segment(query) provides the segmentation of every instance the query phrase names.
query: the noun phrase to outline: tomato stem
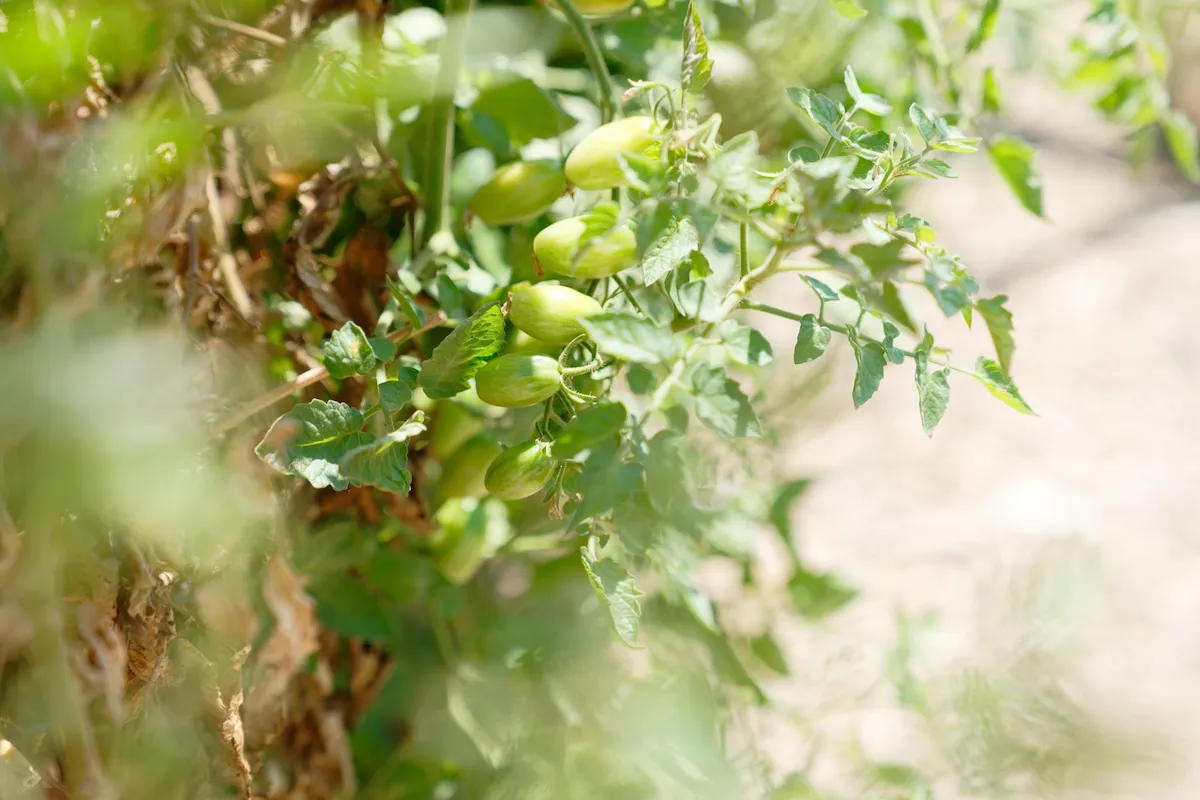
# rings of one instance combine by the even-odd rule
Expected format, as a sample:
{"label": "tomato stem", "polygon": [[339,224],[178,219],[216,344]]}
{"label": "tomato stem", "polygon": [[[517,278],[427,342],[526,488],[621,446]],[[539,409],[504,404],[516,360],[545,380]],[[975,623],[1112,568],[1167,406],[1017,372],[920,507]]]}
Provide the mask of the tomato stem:
{"label": "tomato stem", "polygon": [[555,0],[567,19],[568,23],[578,38],[590,70],[597,85],[597,101],[601,114],[601,124],[610,122],[616,117],[618,110],[612,101],[612,80],[602,51],[595,37],[590,24],[575,7],[572,0]]}

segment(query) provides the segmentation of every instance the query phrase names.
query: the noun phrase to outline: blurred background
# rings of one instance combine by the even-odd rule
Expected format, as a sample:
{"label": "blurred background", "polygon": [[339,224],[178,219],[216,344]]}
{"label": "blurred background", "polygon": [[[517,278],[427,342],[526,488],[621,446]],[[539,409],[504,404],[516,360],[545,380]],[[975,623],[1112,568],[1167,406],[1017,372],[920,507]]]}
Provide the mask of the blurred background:
{"label": "blurred background", "polygon": [[[412,106],[437,76],[428,59],[448,28],[430,8],[378,9],[391,80],[362,87],[356,24],[373,3],[177,3],[161,16],[147,4],[75,5],[68,15],[43,2],[0,4],[0,65],[19,77],[2,85],[0,306],[7,322],[0,358],[0,472],[23,517],[88,543],[69,559],[33,550],[34,573],[0,548],[0,720],[24,729],[29,753],[45,731],[26,716],[57,684],[22,671],[19,653],[66,659],[25,609],[63,588],[40,583],[42,574],[103,576],[70,600],[89,610],[72,623],[89,632],[108,607],[133,608],[150,662],[128,673],[148,682],[168,660],[153,598],[217,632],[187,643],[187,676],[170,683],[167,703],[106,757],[138,774],[135,797],[156,797],[209,769],[189,761],[193,750],[230,754],[202,736],[168,747],[179,722],[229,713],[229,675],[212,666],[250,641],[270,654],[268,674],[312,677],[291,697],[302,720],[275,746],[329,779],[306,786],[263,768],[275,797],[394,797],[531,797],[467,779],[480,763],[512,767],[505,743],[514,718],[542,750],[566,749],[551,723],[599,693],[625,704],[568,745],[588,752],[577,786],[718,715],[709,695],[688,685],[623,694],[612,665],[642,658],[610,654],[610,631],[573,615],[582,601],[555,571],[496,570],[503,605],[483,620],[497,632],[483,644],[487,668],[454,676],[448,710],[471,743],[433,708],[438,630],[415,620],[403,669],[387,674],[368,639],[401,636],[369,597],[365,609],[338,570],[387,571],[390,604],[423,608],[432,578],[401,559],[362,561],[350,529],[371,517],[377,556],[413,510],[324,496],[293,509],[249,461],[261,429],[233,436],[225,453],[205,449],[207,422],[316,363],[304,344],[330,327],[329,298],[353,298],[343,317],[371,316],[371,278],[414,225],[388,168],[411,172],[423,165]],[[1200,795],[1200,533],[1190,504],[1200,473],[1194,420],[1200,409],[1200,353],[1194,345],[1194,298],[1200,297],[1200,198],[1122,77],[1091,68],[1075,36],[1110,3],[1012,1],[984,52],[1003,90],[1003,111],[979,124],[1032,142],[1044,189],[1044,219],[1024,210],[984,154],[953,157],[958,180],[923,182],[901,198],[968,264],[985,295],[1008,294],[1018,337],[1012,370],[1037,417],[1010,414],[977,386],[954,384],[949,412],[932,440],[921,431],[911,382],[891,374],[869,405],[852,410],[850,352],[801,377],[782,358],[764,378],[777,430],[771,469],[810,482],[792,508],[791,529],[809,566],[835,574],[859,594],[835,615],[799,618],[786,600],[791,561],[776,531],[756,536],[749,568],[723,557],[698,566],[699,582],[728,628],[749,638],[772,632],[790,675],[754,674],[775,707],[741,709],[731,747],[766,753],[763,776],[808,776],[769,796],[781,800],[825,797],[1190,800]],[[779,153],[811,133],[784,97],[785,86],[837,84],[847,62],[882,93],[906,83],[896,64],[914,47],[895,20],[923,7],[959,23],[981,4],[864,2],[866,22],[848,22],[825,0],[781,0],[776,4],[710,3],[713,75],[706,108],[723,114],[725,136],[756,128],[766,152]],[[471,87],[474,110],[461,109],[455,197],[469,197],[474,160],[557,156],[559,129],[571,144],[599,120],[579,53],[557,16],[532,5],[483,7],[466,47],[473,70],[507,76]],[[636,17],[598,29],[617,75],[676,80],[679,43]],[[1164,91],[1183,115],[1200,117],[1200,33],[1190,7],[1163,4],[1173,65]],[[122,687],[129,655],[100,636],[71,667],[90,676],[81,697],[56,698],[68,715],[88,706],[142,702]],[[528,700],[526,682],[488,674],[541,647],[557,655],[554,703]],[[353,679],[408,713],[402,723],[363,707],[345,729],[325,701]],[[910,296],[915,315],[937,321],[938,342],[965,353],[988,352],[987,330],[947,323],[927,297]],[[706,741],[682,743],[715,798],[740,796]],[[320,625],[293,569],[272,558],[271,537],[314,524],[324,537],[299,537],[292,567],[313,580]],[[1,740],[0,796],[42,792],[17,749]],[[57,61],[48,42],[96,41],[122,79],[107,86],[87,59]],[[374,142],[343,104],[385,95],[388,142]],[[302,21],[336,18],[279,71],[264,66]],[[528,268],[513,240],[490,243],[502,274],[472,278],[499,285]],[[766,287],[777,305],[806,310],[812,296],[794,275]],[[245,138],[220,138],[216,166],[198,155],[220,115],[234,116]],[[790,352],[795,325],[747,312],[780,353]],[[338,278],[315,278],[306,261],[332,235]],[[359,146],[343,186],[336,171],[308,184],[317,168],[341,160],[351,137]],[[351,193],[357,217],[341,228],[322,203]],[[129,573],[144,604],[130,606],[102,577]],[[536,82],[563,94],[534,114],[521,112]],[[365,218],[387,233],[386,247],[346,233]],[[429,718],[413,763],[391,756]],[[461,714],[474,690],[501,722]],[[163,79],[163,40],[187,66]],[[131,531],[135,547],[104,550],[113,530]],[[82,313],[104,292],[122,299],[94,316]],[[421,773],[409,795],[381,788]],[[685,665],[692,651],[670,644],[661,650]],[[375,782],[347,783],[348,761]],[[144,320],[122,310],[148,297]],[[279,701],[279,686],[258,696],[259,707]],[[197,234],[196,210],[218,222]],[[617,786],[603,797],[641,797]],[[663,723],[685,706],[696,716]]]}

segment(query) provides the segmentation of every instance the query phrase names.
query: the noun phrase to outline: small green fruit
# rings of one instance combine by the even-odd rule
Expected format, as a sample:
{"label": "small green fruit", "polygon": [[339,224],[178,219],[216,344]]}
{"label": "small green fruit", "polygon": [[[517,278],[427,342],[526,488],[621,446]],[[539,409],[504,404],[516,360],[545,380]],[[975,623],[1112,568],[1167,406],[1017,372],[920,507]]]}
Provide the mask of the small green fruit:
{"label": "small green fruit", "polygon": [[555,461],[550,454],[551,446],[549,442],[531,440],[505,450],[491,464],[485,478],[485,487],[490,494],[500,499],[511,500],[523,499],[536,493],[543,488],[553,473]]}
{"label": "small green fruit", "polygon": [[637,244],[635,234],[625,226],[618,226],[603,234],[586,241],[581,251],[580,240],[587,229],[583,217],[574,217],[555,222],[543,230],[535,237],[533,245],[536,258],[546,272],[585,279],[596,279],[612,276],[637,264]]}
{"label": "small green fruit", "polygon": [[633,116],[605,124],[588,134],[570,153],[565,164],[565,175],[573,185],[588,191],[605,190],[624,184],[626,179],[617,157],[622,154],[641,154],[657,140],[654,134],[654,122],[649,116]]}
{"label": "small green fruit", "polygon": [[541,341],[564,345],[586,332],[579,320],[603,312],[600,303],[591,297],[568,287],[554,284],[537,284],[520,288],[512,293],[509,318],[517,328]]}
{"label": "small green fruit", "polygon": [[484,477],[492,461],[501,453],[503,448],[497,443],[486,436],[482,435],[473,438],[457,449],[443,464],[442,472],[437,485],[437,496],[443,501],[453,498],[464,497],[482,497],[486,492],[484,485]]}
{"label": "small green fruit", "polygon": [[583,16],[593,18],[609,16],[625,10],[632,6],[636,0],[576,0],[575,7]]}
{"label": "small green fruit", "polygon": [[469,205],[474,214],[489,225],[495,226],[516,224],[533,219],[548,209],[565,192],[566,180],[562,169],[552,162],[537,161],[533,162],[514,162],[501,166],[487,183],[477,191]]}
{"label": "small green fruit", "polygon": [[557,359],[563,350],[562,346],[553,344],[536,339],[518,328],[514,328],[514,332],[510,335],[505,354],[542,355]]}
{"label": "small green fruit", "polygon": [[484,429],[487,424],[484,419],[461,404],[451,400],[439,402],[429,435],[430,451],[437,459],[446,460],[462,445]]}
{"label": "small green fruit", "polygon": [[546,356],[509,354],[501,356],[488,363],[475,374],[476,392],[483,401],[491,405],[506,408],[515,408],[533,405],[555,394],[562,386],[562,379],[557,360]]}

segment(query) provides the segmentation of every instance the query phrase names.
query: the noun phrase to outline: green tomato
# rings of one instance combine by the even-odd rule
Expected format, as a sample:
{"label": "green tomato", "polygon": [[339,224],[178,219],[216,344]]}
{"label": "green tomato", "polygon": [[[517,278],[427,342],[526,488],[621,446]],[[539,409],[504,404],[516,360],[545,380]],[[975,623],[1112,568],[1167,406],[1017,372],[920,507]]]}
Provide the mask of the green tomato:
{"label": "green tomato", "polygon": [[573,217],[555,222],[538,233],[534,240],[533,247],[537,260],[546,271],[556,274],[585,279],[595,279],[609,277],[635,265],[638,259],[636,235],[624,225],[616,227],[602,235],[588,240],[580,252],[580,240],[587,227],[582,217]]}
{"label": "green tomato", "polygon": [[505,450],[492,462],[485,477],[485,487],[490,494],[500,499],[511,500],[523,499],[536,493],[543,488],[553,473],[555,462],[550,453],[552,443],[531,440]]}
{"label": "green tomato", "polygon": [[565,176],[575,186],[590,191],[610,189],[625,184],[626,178],[618,160],[620,154],[642,154],[656,141],[653,119],[647,116],[633,116],[605,124],[588,134],[570,153],[565,164]]}
{"label": "green tomato", "polygon": [[445,460],[467,441],[484,430],[486,424],[483,418],[457,402],[447,400],[440,403],[429,433],[430,451],[437,459]]}
{"label": "green tomato", "polygon": [[533,219],[548,209],[565,192],[566,182],[563,170],[552,162],[536,161],[532,162],[515,162],[504,165],[497,169],[492,178],[477,191],[469,205],[474,214],[489,225],[496,226],[517,224]]}
{"label": "green tomato", "polygon": [[487,469],[504,448],[483,434],[469,440],[454,451],[452,455],[443,462],[442,472],[437,485],[437,496],[442,501],[459,497],[481,497],[485,494],[484,479]]}
{"label": "green tomato", "polygon": [[531,336],[518,328],[515,328],[509,339],[506,349],[506,354],[542,355],[557,359],[563,350],[562,346],[542,341]]}
{"label": "green tomato", "polygon": [[593,298],[566,286],[545,283],[522,287],[512,293],[509,318],[518,329],[541,341],[565,345],[586,332],[580,319],[603,312],[600,303]]}
{"label": "green tomato", "polygon": [[625,10],[632,6],[636,0],[577,0],[574,4],[576,9],[585,17],[594,18],[613,15]]}
{"label": "green tomato", "polygon": [[504,408],[515,408],[533,405],[555,394],[562,386],[562,379],[557,360],[546,356],[509,354],[493,359],[477,372],[475,377],[477,394],[485,403]]}

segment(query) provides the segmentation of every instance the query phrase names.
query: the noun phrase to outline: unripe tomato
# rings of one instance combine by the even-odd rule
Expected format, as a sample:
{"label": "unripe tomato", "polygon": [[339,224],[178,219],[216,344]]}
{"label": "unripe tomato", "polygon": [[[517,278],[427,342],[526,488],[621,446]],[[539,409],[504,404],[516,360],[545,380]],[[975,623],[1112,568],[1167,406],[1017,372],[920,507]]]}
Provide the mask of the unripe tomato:
{"label": "unripe tomato", "polygon": [[486,424],[483,418],[469,410],[461,404],[453,401],[443,401],[439,405],[437,414],[434,418],[430,432],[430,452],[438,459],[445,460],[468,440],[482,431]]}
{"label": "unripe tomato", "polygon": [[487,469],[504,448],[484,434],[473,438],[462,445],[448,458],[443,462],[442,472],[437,485],[437,496],[442,501],[459,497],[481,497],[485,494],[484,479]]}
{"label": "unripe tomato", "polygon": [[500,499],[511,500],[523,499],[536,493],[543,488],[553,473],[555,462],[550,453],[552,443],[531,440],[505,450],[491,464],[485,478],[485,487],[490,494]]}
{"label": "unripe tomato", "polygon": [[470,524],[472,515],[479,503],[472,498],[455,498],[444,504],[434,515],[434,520],[438,527],[433,543],[437,552],[435,562],[439,570],[448,581],[460,585],[470,580],[483,562],[487,545],[485,527]]}
{"label": "unripe tomato", "polygon": [[520,330],[515,328],[513,333],[510,337],[505,352],[509,354],[543,355],[557,359],[563,350],[562,346],[553,344],[539,340]]}
{"label": "unripe tomato", "polygon": [[617,157],[621,154],[643,154],[656,140],[654,133],[654,122],[649,116],[633,116],[605,124],[588,134],[570,153],[565,163],[566,178],[575,186],[590,191],[610,189],[624,184],[626,179]]}
{"label": "unripe tomato", "polygon": [[565,345],[585,332],[580,319],[603,312],[600,303],[593,298],[566,286],[543,283],[520,288],[512,293],[509,318],[517,328],[542,341]]}
{"label": "unripe tomato", "polygon": [[492,178],[477,191],[469,205],[474,214],[487,224],[492,226],[511,225],[531,220],[545,211],[562,195],[566,187],[566,181],[562,168],[551,162],[538,161],[534,162],[515,162],[504,165],[497,169]]}
{"label": "unripe tomato", "polygon": [[547,356],[510,354],[501,356],[488,363],[475,374],[477,395],[487,404],[504,408],[515,408],[533,405],[555,394],[562,386],[562,377],[556,360]]}
{"label": "unripe tomato", "polygon": [[576,0],[574,7],[585,17],[594,18],[613,15],[625,10],[632,6],[636,0]]}
{"label": "unripe tomato", "polygon": [[587,279],[597,279],[611,276],[637,264],[637,244],[635,234],[625,226],[618,226],[599,236],[588,240],[580,253],[580,240],[587,227],[582,217],[574,217],[555,222],[537,234],[533,244],[535,256],[546,271],[556,274]]}

